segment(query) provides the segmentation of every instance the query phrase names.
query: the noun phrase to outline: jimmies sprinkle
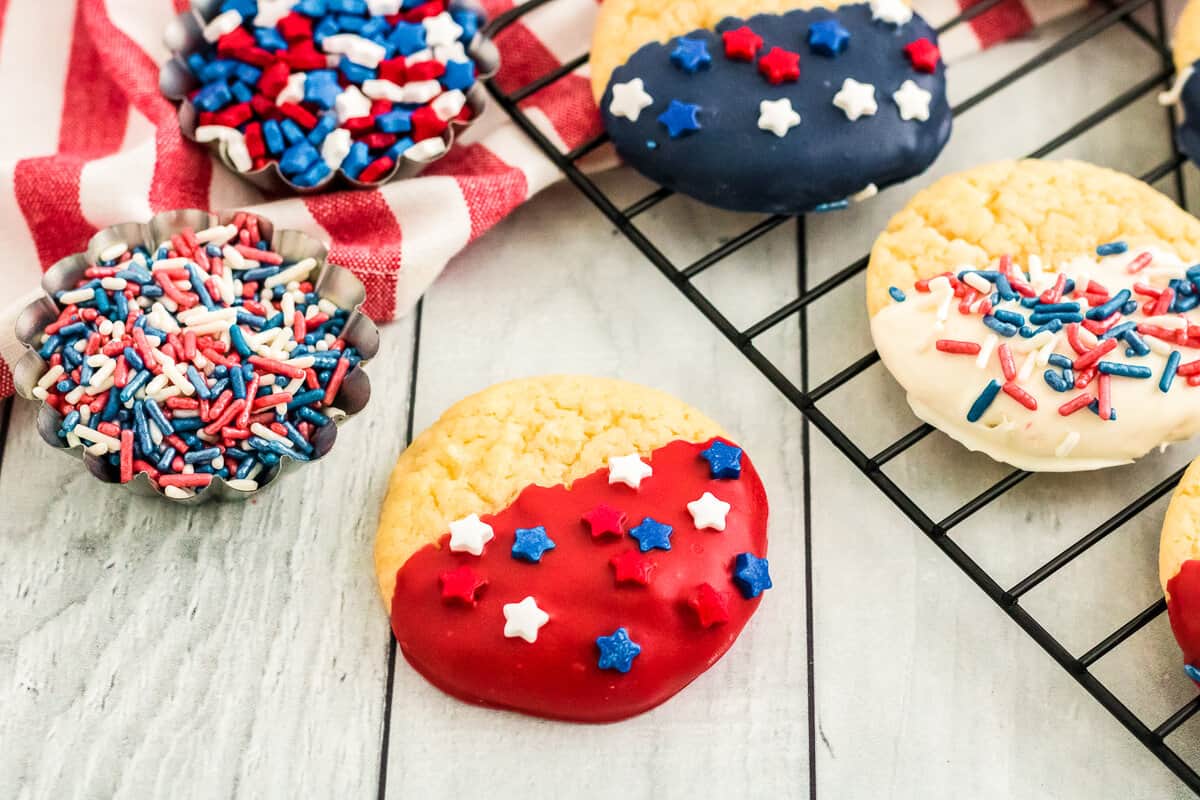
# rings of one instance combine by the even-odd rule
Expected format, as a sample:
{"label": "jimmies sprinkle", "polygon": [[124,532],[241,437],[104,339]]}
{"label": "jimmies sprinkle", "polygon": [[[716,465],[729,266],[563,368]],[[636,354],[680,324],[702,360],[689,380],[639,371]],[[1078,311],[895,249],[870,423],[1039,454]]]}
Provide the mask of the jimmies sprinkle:
{"label": "jimmies sprinkle", "polygon": [[185,498],[220,477],[235,489],[251,491],[274,470],[283,456],[305,462],[314,456],[313,434],[342,414],[335,406],[343,381],[362,357],[341,338],[350,313],[317,294],[312,281],[318,263],[312,257],[289,263],[260,237],[257,217],[239,211],[230,223],[198,231],[186,228],[151,252],[140,244],[116,243],[104,249],[75,287],[54,295],[61,312],[35,343],[48,368],[33,393],[60,414],[59,438],[107,461],[123,484],[142,472],[170,498]]}

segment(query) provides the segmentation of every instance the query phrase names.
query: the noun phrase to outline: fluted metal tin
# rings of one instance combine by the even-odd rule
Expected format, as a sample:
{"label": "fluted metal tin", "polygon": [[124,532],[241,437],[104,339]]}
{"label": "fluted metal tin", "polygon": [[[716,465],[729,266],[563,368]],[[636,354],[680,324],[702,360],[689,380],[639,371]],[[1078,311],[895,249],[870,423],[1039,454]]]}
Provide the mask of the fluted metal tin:
{"label": "fluted metal tin", "polygon": [[[323,182],[311,187],[298,186],[280,171],[277,160],[273,160],[262,169],[243,172],[237,169],[229,155],[226,144],[222,139],[203,143],[226,168],[263,190],[278,194],[309,194],[348,188],[373,188],[394,180],[414,177],[429,165],[443,158],[452,148],[455,141],[484,111],[488,99],[482,81],[496,73],[500,62],[498,49],[482,28],[465,50],[476,66],[476,82],[466,93],[467,106],[472,110],[471,119],[465,122],[452,120],[442,135],[447,148],[440,154],[423,162],[402,156],[391,170],[377,181],[366,183],[349,177],[340,170],[334,170]],[[164,34],[165,44],[174,56],[161,67],[159,80],[161,93],[179,104],[178,116],[183,134],[194,142],[199,113],[187,95],[201,85],[185,61],[189,55],[209,46],[202,34],[203,28],[219,11],[221,0],[192,0],[190,9],[179,14],[169,25]],[[455,5],[483,14],[482,10],[474,0],[462,0]]]}
{"label": "fluted metal tin", "polygon": [[[41,285],[45,295],[27,306],[17,318],[16,337],[28,348],[14,368],[15,389],[20,396],[32,400],[34,387],[50,367],[37,352],[42,331],[62,312],[53,294],[74,287],[107,246],[122,242],[132,246],[142,244],[151,252],[187,227],[197,231],[231,222],[236,212],[217,214],[192,209],[161,212],[146,223],[128,222],[106,227],[91,238],[86,251],[61,259],[44,274]],[[365,408],[371,395],[370,382],[363,368],[379,349],[379,331],[373,322],[360,311],[367,294],[361,281],[348,269],[326,262],[327,250],[320,242],[296,230],[275,230],[270,221],[258,216],[260,235],[289,263],[311,256],[317,263],[314,291],[351,313],[340,337],[361,354],[363,360],[347,373],[332,406],[345,413],[333,421],[339,423]],[[211,499],[244,500],[276,481],[282,473],[296,468],[296,462],[285,455],[276,466],[264,469],[257,478],[258,488],[251,491],[235,488],[219,477],[186,499],[169,498],[142,473],[124,485],[139,495],[154,495],[185,504],[197,504]],[[57,435],[64,418],[52,407],[42,401],[37,418],[37,429],[42,439],[53,448],[81,459],[90,473],[105,483],[119,484],[119,470],[102,457],[85,452],[83,447],[71,447]],[[336,441],[338,424],[315,428],[311,441],[314,462],[328,453]]]}

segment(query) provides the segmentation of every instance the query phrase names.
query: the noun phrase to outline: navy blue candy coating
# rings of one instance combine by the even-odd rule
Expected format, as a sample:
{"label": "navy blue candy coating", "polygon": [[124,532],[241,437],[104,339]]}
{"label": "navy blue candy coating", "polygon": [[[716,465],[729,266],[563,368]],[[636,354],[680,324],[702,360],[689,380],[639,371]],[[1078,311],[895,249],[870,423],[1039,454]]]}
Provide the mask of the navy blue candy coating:
{"label": "navy blue candy coating", "polygon": [[1184,119],[1177,130],[1176,137],[1180,150],[1194,162],[1200,165],[1200,60],[1193,65],[1197,70],[1185,83],[1180,97],[1180,101],[1184,112]]}
{"label": "navy blue candy coating", "polygon": [[[833,10],[799,10],[780,15],[757,15],[745,21],[728,17],[711,30],[692,31],[686,38],[705,41],[713,61],[695,73],[686,72],[670,59],[677,42],[646,44],[614,72],[600,104],[605,126],[621,156],[633,167],[656,182],[709,204],[734,210],[796,214],[847,198],[873,183],[881,189],[923,172],[939,154],[951,132],[951,115],[945,95],[945,69],[940,63],[933,75],[915,71],[902,48],[921,37],[936,42],[936,32],[917,15],[903,27],[873,20],[868,4],[860,3]],[[773,86],[759,72],[755,63],[726,59],[720,34],[746,25],[765,40],[760,55],[775,46],[800,54],[801,79]],[[874,85],[878,113],[852,122],[832,102],[847,77]],[[635,122],[611,114],[612,85],[641,77],[653,102]],[[807,44],[810,25],[835,18],[850,34],[849,46],[834,58],[813,54]],[[760,101],[789,98],[803,121],[781,138],[758,127]],[[892,95],[907,79],[933,94],[928,122],[902,120]],[[659,119],[673,101],[699,105],[698,130],[673,139]]]}

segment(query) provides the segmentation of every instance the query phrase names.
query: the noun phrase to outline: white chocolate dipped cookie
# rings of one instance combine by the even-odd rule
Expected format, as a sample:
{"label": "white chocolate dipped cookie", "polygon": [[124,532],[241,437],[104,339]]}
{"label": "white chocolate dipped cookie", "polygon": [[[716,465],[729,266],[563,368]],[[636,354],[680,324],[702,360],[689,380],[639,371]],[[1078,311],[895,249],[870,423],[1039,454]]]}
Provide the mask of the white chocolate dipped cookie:
{"label": "white chocolate dipped cookie", "polygon": [[945,178],[917,195],[877,240],[868,269],[868,297],[872,334],[883,363],[901,384],[916,415],[972,449],[1025,470],[1078,471],[1125,464],[1156,448],[1200,433],[1200,268],[1192,268],[1200,251],[1200,223],[1158,192],[1129,176],[1080,162],[1026,161],[992,164]]}

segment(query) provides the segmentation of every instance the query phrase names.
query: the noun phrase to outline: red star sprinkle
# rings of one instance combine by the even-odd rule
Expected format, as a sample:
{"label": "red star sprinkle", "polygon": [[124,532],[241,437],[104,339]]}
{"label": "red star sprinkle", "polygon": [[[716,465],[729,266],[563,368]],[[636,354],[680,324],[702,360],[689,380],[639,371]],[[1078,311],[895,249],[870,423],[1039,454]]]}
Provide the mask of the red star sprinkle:
{"label": "red star sprinkle", "polygon": [[625,531],[626,517],[625,513],[603,503],[592,510],[584,514],[582,518],[589,525],[592,537],[596,539],[606,535],[622,536]]}
{"label": "red star sprinkle", "polygon": [[789,81],[797,81],[800,76],[800,54],[773,47],[758,63],[758,69],[771,84],[776,85]]}
{"label": "red star sprinkle", "polygon": [[439,575],[439,581],[441,585],[442,598],[446,602],[460,601],[473,607],[476,602],[476,594],[487,582],[486,578],[478,574],[468,566],[464,565],[453,570],[445,571]]}
{"label": "red star sprinkle", "polygon": [[641,555],[635,550],[628,550],[610,560],[610,564],[614,567],[616,583],[634,583],[644,585],[649,585],[651,578],[651,574],[655,566],[654,562]]}
{"label": "red star sprinkle", "polygon": [[926,73],[934,73],[940,60],[940,49],[927,38],[922,38],[912,42],[905,46],[904,50],[915,70]]}
{"label": "red star sprinkle", "polygon": [[732,60],[753,61],[764,41],[747,26],[743,26],[735,30],[727,31],[722,33],[726,57]]}
{"label": "red star sprinkle", "polygon": [[707,628],[728,622],[730,618],[727,594],[719,592],[709,583],[702,583],[687,598],[688,605],[695,611],[701,626]]}

